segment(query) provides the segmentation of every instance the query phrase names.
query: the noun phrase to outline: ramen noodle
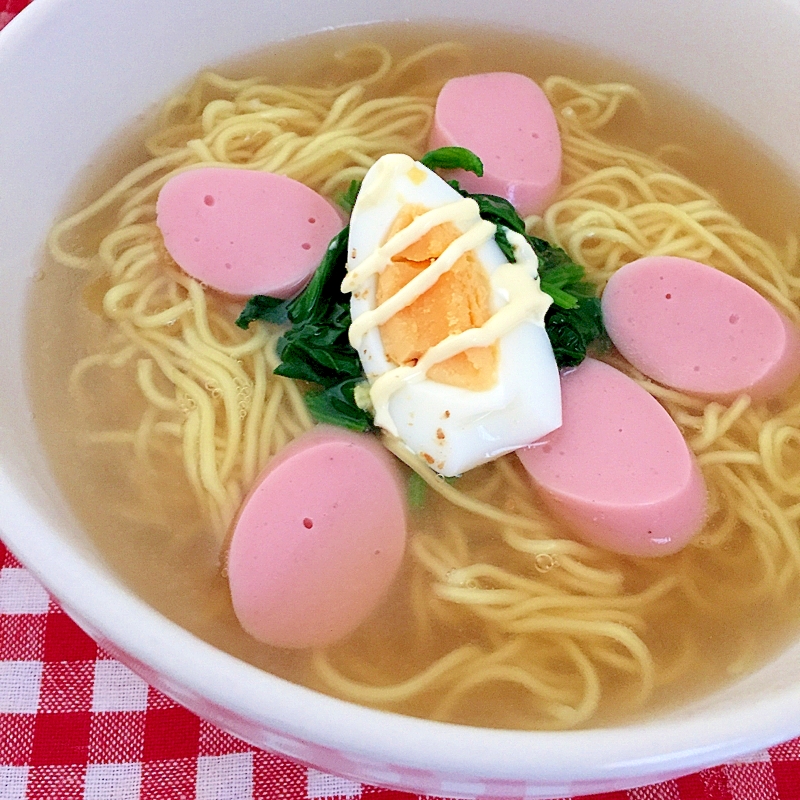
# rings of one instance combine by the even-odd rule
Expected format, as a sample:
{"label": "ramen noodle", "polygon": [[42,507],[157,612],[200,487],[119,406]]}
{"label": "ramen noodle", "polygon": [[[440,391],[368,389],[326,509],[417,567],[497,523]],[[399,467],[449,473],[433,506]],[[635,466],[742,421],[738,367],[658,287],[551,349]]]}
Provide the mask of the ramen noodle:
{"label": "ramen noodle", "polygon": [[[146,145],[148,157],[108,190],[54,227],[48,243],[53,260],[82,275],[78,302],[87,321],[84,350],[69,368],[68,391],[79,432],[70,439],[108,482],[102,494],[119,543],[135,525],[144,530],[138,549],[170,552],[178,566],[195,553],[212,588],[198,633],[248,660],[346,700],[436,719],[496,726],[551,729],[591,725],[667,701],[671,693],[737,676],[758,664],[757,619],[796,617],[800,570],[800,390],[765,404],[741,396],[728,403],[710,402],[665,388],[641,376],[612,350],[600,356],[635,379],[667,409],[697,457],[709,490],[709,520],[685,551],[660,559],[625,558],[576,541],[542,506],[513,455],[477,468],[449,485],[402,447],[388,445],[429,487],[424,508],[410,511],[409,546],[400,577],[383,607],[348,640],[310,653],[283,654],[244,640],[231,614],[221,574],[226,531],[259,472],[283,446],[313,425],[297,382],[273,375],[278,327],[255,323],[246,333],[233,324],[242,305],[207,290],[180,270],[167,254],[154,218],[157,193],[173,174],[203,166],[222,165],[283,173],[335,200],[384,153],[423,154],[438,90],[447,78],[466,70],[463,45],[435,43],[399,57],[380,44],[358,44],[338,56],[329,73],[348,77],[303,86],[203,72],[188,90],[168,100]],[[608,134],[621,114],[647,123],[647,103],[641,91],[628,83],[583,82],[556,73],[539,81],[557,114],[564,154],[561,191],[542,216],[526,218],[527,231],[565,248],[600,289],[618,267],[647,254],[684,256],[717,267],[752,286],[796,323],[800,323],[797,237],[776,246],[741,224],[713,195],[666,164],[677,152],[665,146],[651,154],[619,144]],[[164,608],[186,586],[178,576],[153,591]],[[718,665],[706,666],[709,639]],[[193,582],[193,599],[204,594]]]}

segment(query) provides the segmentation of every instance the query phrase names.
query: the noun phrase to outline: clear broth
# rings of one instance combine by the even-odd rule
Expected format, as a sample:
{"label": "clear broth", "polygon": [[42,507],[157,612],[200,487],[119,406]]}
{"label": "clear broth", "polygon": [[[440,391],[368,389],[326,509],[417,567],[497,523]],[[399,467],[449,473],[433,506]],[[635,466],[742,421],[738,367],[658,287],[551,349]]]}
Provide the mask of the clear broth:
{"label": "clear broth", "polygon": [[[129,448],[119,445],[101,447],[81,445],[82,432],[96,428],[132,426],[142,412],[129,372],[91,388],[106,401],[87,414],[71,398],[66,386],[72,366],[91,350],[91,342],[110,333],[106,323],[92,311],[93,295],[84,274],[46,262],[34,287],[30,309],[29,344],[31,397],[41,437],[63,491],[106,561],[130,588],[160,612],[204,640],[248,662],[290,680],[326,691],[312,670],[307,653],[277,650],[258,643],[242,631],[233,615],[227,582],[211,537],[177,463],[174,481],[164,487],[162,507],[148,509],[148,520],[122,519],[106,500],[112,496],[121,505],[136,506],[136,486],[131,484]],[[458,40],[467,45],[470,58],[456,73],[502,70],[522,72],[538,80],[556,72],[584,81],[626,81],[641,88],[650,102],[651,118],[645,126],[635,112],[622,112],[609,133],[613,140],[649,153],[664,143],[678,144],[694,155],[672,160],[675,167],[714,194],[753,231],[779,243],[800,217],[800,193],[780,166],[727,122],[674,89],[660,85],[633,69],[563,43],[486,28],[389,25],[333,32],[271,47],[258,55],[220,68],[221,73],[234,77],[263,73],[274,82],[312,83],[333,78],[327,66],[334,51],[364,39],[384,44],[397,56],[438,40]],[[689,680],[660,689],[648,709],[671,706],[711,690],[753,669],[778,650],[798,628],[800,600],[790,607],[767,602],[758,605],[720,604],[719,614],[700,614],[682,607],[666,608],[649,622],[648,643],[654,651],[667,650],[688,630],[703,654]],[[408,587],[399,579],[386,603],[352,638],[363,649],[365,665],[386,665],[399,678],[414,672],[413,629],[407,612]],[[146,157],[141,142],[152,123],[147,119],[117,138],[98,159],[85,181],[73,191],[67,210],[73,210],[100,193]],[[504,712],[513,696],[472,696],[472,708],[457,721],[486,725],[527,727],[536,721],[510,717]],[[628,712],[614,700],[624,695],[622,682],[612,687],[594,724],[611,724]],[[470,630],[453,630],[442,649],[470,640]],[[633,561],[624,567],[632,584],[641,583],[647,576]],[[429,712],[424,703],[399,707],[403,713],[424,716]],[[710,576],[731,588],[747,576]]]}

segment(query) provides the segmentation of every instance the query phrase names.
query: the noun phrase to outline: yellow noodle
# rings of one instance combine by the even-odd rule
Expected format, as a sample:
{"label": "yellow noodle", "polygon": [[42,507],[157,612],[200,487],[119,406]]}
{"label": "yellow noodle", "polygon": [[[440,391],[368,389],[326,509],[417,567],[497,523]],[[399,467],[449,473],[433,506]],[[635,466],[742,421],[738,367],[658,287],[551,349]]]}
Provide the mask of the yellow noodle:
{"label": "yellow noodle", "polygon": [[[432,506],[449,509],[444,523],[420,523],[409,541],[407,610],[419,652],[414,675],[368,662],[348,641],[310,656],[317,686],[350,700],[456,720],[467,718],[472,698],[495,691],[526,699],[524,719],[509,707],[498,723],[550,728],[590,724],[601,711],[606,690],[616,682],[635,686],[632,708],[641,708],[660,689],[685,680],[697,666],[698,643],[677,630],[667,643],[651,643],[648,631],[666,600],[711,613],[721,600],[708,572],[735,570],[743,577],[734,602],[743,607],[776,593],[796,593],[800,585],[800,395],[797,391],[776,412],[741,396],[728,403],[710,402],[657,385],[610,352],[607,360],[628,373],[667,408],[695,451],[709,487],[709,523],[693,544],[669,560],[669,568],[619,558],[569,538],[532,495],[527,477],[510,456],[474,471],[450,486],[395,440],[384,438],[387,448],[426,481]],[[446,62],[457,72],[465,54],[459,45],[441,42],[396,62],[384,47],[366,44],[336,55],[337,67],[350,71],[347,80],[322,87],[275,86],[262,79],[231,80],[211,72],[201,74],[187,92],[166,102],[157,131],[146,141],[150,159],[81,211],[53,227],[49,248],[55,260],[108,281],[101,308],[113,333],[73,367],[69,393],[88,408],[97,375],[128,371],[144,408],[133,429],[99,427],[84,436],[95,447],[128,447],[139,465],[136,480],[155,497],[159,478],[151,455],[174,448],[198,503],[221,544],[238,505],[267,461],[286,443],[313,425],[296,383],[273,375],[279,329],[257,324],[245,332],[235,326],[231,305],[182,273],[166,254],[155,220],[155,200],[163,183],[179,172],[211,164],[281,172],[333,197],[362,175],[386,151],[421,155],[442,79],[427,75],[430,64]],[[633,103],[646,118],[647,104],[635,87],[613,83],[589,85],[556,75],[542,82],[561,127],[564,157],[562,190],[542,216],[525,220],[529,230],[565,247],[600,287],[620,265],[646,254],[671,254],[700,259],[749,283],[799,322],[798,237],[792,233],[780,249],[747,230],[708,193],[660,161],[675,150],[666,144],[653,156],[603,141],[603,130],[622,108]],[[109,229],[93,253],[70,247],[97,219]],[[439,645],[444,625],[469,632],[479,644]],[[730,669],[737,673],[753,660],[750,649],[732,650]],[[131,519],[137,512],[121,503],[119,516]]]}

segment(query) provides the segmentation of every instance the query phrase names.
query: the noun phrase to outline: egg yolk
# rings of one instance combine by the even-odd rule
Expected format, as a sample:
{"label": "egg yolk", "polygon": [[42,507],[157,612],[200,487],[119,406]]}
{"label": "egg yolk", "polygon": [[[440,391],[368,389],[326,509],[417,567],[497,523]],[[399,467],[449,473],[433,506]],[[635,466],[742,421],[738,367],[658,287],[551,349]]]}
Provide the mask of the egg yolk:
{"label": "egg yolk", "polygon": [[[442,275],[431,288],[380,327],[381,336],[387,358],[398,365],[412,366],[432,347],[448,337],[483,325],[491,316],[490,302],[491,288],[486,271],[471,251],[458,258],[452,269]],[[437,226],[393,258],[378,278],[376,303],[381,304],[396,293],[444,252],[462,233],[453,223],[444,223]],[[477,391],[489,390],[497,381],[497,346],[470,348],[430,368],[426,374],[429,379],[445,384]],[[429,210],[421,206],[407,205],[401,209],[390,230],[388,238],[405,228],[417,217]]]}

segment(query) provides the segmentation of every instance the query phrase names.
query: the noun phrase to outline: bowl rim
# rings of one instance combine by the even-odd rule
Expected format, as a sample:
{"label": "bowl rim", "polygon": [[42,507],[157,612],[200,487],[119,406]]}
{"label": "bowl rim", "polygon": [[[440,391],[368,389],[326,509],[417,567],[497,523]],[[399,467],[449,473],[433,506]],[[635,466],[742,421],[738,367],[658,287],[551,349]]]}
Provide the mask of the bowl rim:
{"label": "bowl rim", "polygon": [[[159,674],[147,676],[157,687],[197,711],[197,697],[249,718],[275,732],[378,763],[384,762],[451,775],[480,774],[491,780],[567,782],[572,785],[603,779],[616,780],[669,772],[683,773],[741,756],[788,739],[799,732],[800,684],[749,704],[733,703],[728,709],[705,710],[695,716],[668,715],[646,722],[611,728],[553,732],[496,730],[435,722],[367,708],[299,686],[265,672],[213,647],[162,616],[59,537],[39,511],[29,506],[13,474],[0,461],[0,521],[2,535],[11,550],[90,634],[135,669],[145,665]],[[0,33],[0,68],[34,31],[61,10],[82,4],[77,0],[37,0]],[[797,0],[776,0],[798,12]],[[96,608],[104,608],[104,618],[95,620]],[[578,756],[565,764],[565,750]],[[130,619],[141,620],[145,625],[130,626]],[[536,758],[535,775],[531,774],[531,760]],[[248,685],[246,696],[237,687]]]}
{"label": "bowl rim", "polygon": [[[31,509],[13,506],[16,490],[0,464],[0,520],[17,514],[15,533],[1,532],[9,547],[84,629],[135,671],[147,667],[147,679],[167,694],[197,711],[192,694],[215,705],[239,713],[286,736],[375,761],[454,775],[481,773],[491,780],[524,781],[531,779],[531,758],[536,758],[535,779],[572,784],[659,772],[666,768],[678,774],[734,759],[777,744],[798,734],[797,711],[800,707],[800,685],[754,704],[709,711],[687,718],[668,715],[617,727],[562,731],[499,730],[431,721],[373,709],[325,695],[270,674],[212,646],[161,615],[112,578],[97,569],[47,530],[46,520]],[[46,559],[61,564],[56,574],[42,575],[36,566]],[[106,608],[103,619],[88,621],[99,604]],[[31,530],[47,531],[39,542],[25,537]],[[576,754],[565,775],[564,750]],[[245,696],[237,687],[244,684],[249,688]],[[88,594],[78,588],[87,584],[92,587]],[[398,753],[397,740],[403,741],[403,751]],[[139,628],[144,627],[148,636],[141,637]]]}

